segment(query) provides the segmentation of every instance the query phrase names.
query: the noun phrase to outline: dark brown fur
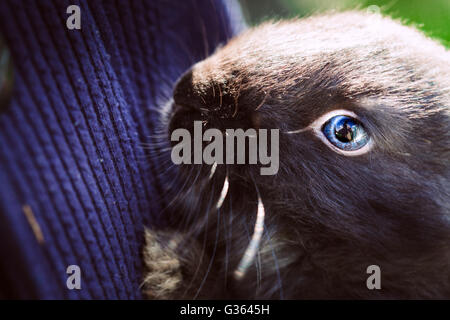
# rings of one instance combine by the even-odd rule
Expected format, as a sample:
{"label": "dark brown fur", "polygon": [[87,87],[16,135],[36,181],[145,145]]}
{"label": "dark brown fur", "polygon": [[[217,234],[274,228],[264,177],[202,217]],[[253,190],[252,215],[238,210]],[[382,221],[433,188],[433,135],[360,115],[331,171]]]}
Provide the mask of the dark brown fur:
{"label": "dark brown fur", "polygon": [[[325,113],[334,109],[346,109],[357,113],[373,140],[374,147],[369,153],[353,158],[335,153],[310,132],[280,135],[280,170],[276,176],[260,176],[258,166],[220,165],[211,181],[207,180],[208,166],[184,166],[176,168],[179,180],[190,188],[178,188],[176,199],[166,214],[170,220],[171,237],[180,239],[171,252],[179,258],[182,285],[163,298],[363,298],[450,298],[450,141],[449,137],[450,77],[450,53],[414,29],[380,16],[348,12],[273,23],[267,23],[243,33],[207,59],[197,64],[179,80],[174,93],[175,108],[169,113],[170,129],[189,126],[193,119],[207,120],[209,127],[228,128],[278,128],[282,132],[303,128]],[[232,275],[249,241],[255,223],[257,187],[266,209],[265,231],[259,254],[243,281],[236,282]],[[382,290],[369,290],[366,286],[368,265],[380,265]],[[211,209],[218,197],[226,172],[230,181],[230,191],[220,211]],[[146,250],[152,247],[154,238],[150,236]],[[151,284],[145,288],[150,291],[156,287]],[[149,267],[150,276],[157,268]]]}

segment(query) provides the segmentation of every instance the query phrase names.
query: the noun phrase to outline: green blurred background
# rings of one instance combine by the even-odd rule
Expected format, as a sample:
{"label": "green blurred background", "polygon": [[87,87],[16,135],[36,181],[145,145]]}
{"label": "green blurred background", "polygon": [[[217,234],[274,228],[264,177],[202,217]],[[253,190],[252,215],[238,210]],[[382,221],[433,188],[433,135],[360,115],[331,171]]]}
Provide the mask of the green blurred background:
{"label": "green blurred background", "polygon": [[449,48],[450,46],[450,0],[240,0],[245,18],[250,25],[256,24],[268,19],[289,18],[289,17],[310,15],[314,13],[333,10],[359,9],[380,12],[385,15],[395,18],[399,18],[406,24],[413,25],[422,30],[429,36],[439,40]]}

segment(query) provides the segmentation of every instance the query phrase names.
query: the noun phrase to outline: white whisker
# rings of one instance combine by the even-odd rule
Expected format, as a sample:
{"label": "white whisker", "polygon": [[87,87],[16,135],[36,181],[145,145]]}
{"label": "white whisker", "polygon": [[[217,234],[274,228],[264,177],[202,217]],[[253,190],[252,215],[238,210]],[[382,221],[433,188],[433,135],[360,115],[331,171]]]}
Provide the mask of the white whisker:
{"label": "white whisker", "polygon": [[224,183],[220,196],[216,205],[216,210],[220,209],[228,193],[229,185],[228,176],[226,176],[225,179]]}
{"label": "white whisker", "polygon": [[216,170],[217,166],[217,162],[214,162],[211,169],[210,174],[208,178],[208,180],[212,180],[211,179],[213,176]]}
{"label": "white whisker", "polygon": [[264,225],[265,211],[264,206],[261,199],[258,194],[258,203],[257,216],[253,235],[251,240],[237,268],[234,273],[235,280],[241,280],[245,274],[249,266],[252,262],[258,250],[261,240],[262,235],[264,230]]}
{"label": "white whisker", "polygon": [[297,130],[290,131],[284,132],[287,134],[293,134],[305,132],[306,131],[311,129],[308,127],[306,128],[299,129]]}

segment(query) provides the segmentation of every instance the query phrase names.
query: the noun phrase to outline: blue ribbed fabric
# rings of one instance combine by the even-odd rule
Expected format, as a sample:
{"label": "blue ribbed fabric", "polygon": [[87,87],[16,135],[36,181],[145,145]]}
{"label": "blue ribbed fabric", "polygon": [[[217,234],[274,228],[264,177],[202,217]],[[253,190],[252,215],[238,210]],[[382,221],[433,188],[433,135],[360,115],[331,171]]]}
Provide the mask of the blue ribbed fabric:
{"label": "blue ribbed fabric", "polygon": [[[0,262],[1,296],[15,298],[126,299],[140,298],[142,232],[144,225],[157,225],[164,217],[158,216],[165,204],[160,187],[166,182],[157,174],[164,169],[155,157],[147,157],[141,143],[151,143],[158,116],[158,110],[165,97],[170,96],[173,83],[193,63],[203,58],[235,33],[238,25],[230,19],[229,1],[226,5],[219,0],[135,0],[129,1],[1,0],[0,5],[0,30],[9,46],[15,63],[15,91],[10,106],[0,112]],[[74,3],[81,7],[82,30],[67,30],[66,25],[66,7]],[[73,264],[80,266],[82,274],[82,290],[68,290],[66,286],[66,267]],[[38,242],[30,222],[30,210],[41,231],[44,242]]]}

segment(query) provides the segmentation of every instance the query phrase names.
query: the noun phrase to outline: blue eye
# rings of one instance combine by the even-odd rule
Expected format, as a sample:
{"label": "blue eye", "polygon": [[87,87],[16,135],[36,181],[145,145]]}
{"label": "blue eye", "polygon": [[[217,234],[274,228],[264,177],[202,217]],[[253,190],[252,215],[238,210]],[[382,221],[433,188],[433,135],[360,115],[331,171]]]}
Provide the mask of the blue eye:
{"label": "blue eye", "polygon": [[369,141],[369,137],[363,126],[357,119],[347,116],[338,115],[333,117],[325,123],[322,127],[322,131],[325,136],[329,141],[332,144],[338,148],[345,151],[352,151],[357,150],[361,148],[366,145]]}

